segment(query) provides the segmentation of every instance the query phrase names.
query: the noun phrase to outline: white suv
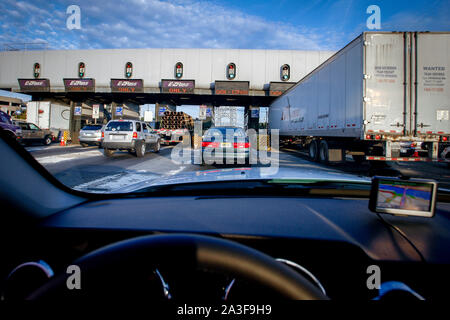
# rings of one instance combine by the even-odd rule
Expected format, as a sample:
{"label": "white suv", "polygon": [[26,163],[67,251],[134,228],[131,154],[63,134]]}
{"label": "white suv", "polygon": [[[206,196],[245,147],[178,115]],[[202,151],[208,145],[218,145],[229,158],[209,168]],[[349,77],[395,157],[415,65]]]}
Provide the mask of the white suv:
{"label": "white suv", "polygon": [[112,156],[115,150],[126,150],[134,154],[138,157],[143,157],[147,150],[152,150],[155,152],[159,152],[160,148],[160,137],[149,125],[144,122],[136,120],[110,120],[104,128],[102,135],[102,145],[104,149],[104,155],[108,157]]}

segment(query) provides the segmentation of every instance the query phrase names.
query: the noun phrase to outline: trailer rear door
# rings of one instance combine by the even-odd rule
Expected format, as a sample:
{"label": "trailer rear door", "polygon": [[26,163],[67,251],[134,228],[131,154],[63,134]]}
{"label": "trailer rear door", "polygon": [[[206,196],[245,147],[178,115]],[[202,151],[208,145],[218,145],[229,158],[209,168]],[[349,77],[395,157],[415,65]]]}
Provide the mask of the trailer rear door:
{"label": "trailer rear door", "polygon": [[405,94],[407,94],[404,87],[405,67],[405,57],[406,59],[404,33],[364,33],[365,37],[364,47],[365,49],[365,69],[364,74],[365,80],[365,114],[366,132],[383,132],[397,134],[402,134],[406,123],[404,114],[405,106]]}
{"label": "trailer rear door", "polygon": [[414,106],[417,112],[416,123],[415,121],[416,129],[418,135],[429,134],[450,134],[450,79],[450,33],[417,33],[415,39],[415,45],[414,50],[417,63],[415,66],[417,87],[415,87],[416,93],[416,100]]}
{"label": "trailer rear door", "polygon": [[50,129],[50,102],[44,101],[40,101],[42,102],[38,102],[38,122],[34,124],[36,124],[42,129]]}

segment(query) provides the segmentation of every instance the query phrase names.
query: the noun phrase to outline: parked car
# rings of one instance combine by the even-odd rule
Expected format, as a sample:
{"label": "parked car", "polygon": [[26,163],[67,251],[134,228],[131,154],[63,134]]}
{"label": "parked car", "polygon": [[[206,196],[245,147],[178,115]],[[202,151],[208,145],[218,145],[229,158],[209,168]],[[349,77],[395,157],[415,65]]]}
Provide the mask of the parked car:
{"label": "parked car", "polygon": [[246,133],[242,128],[234,127],[214,127],[207,130],[203,136],[202,147],[203,162],[209,164],[214,162],[217,163],[226,163],[226,159],[234,159],[232,160],[244,159],[244,164],[249,158],[250,145],[248,137]]}
{"label": "parked car", "polygon": [[21,135],[22,133],[20,127],[14,124],[10,116],[6,113],[2,111],[0,111],[0,128],[4,130],[7,134],[9,136],[15,139],[21,139]]}
{"label": "parked car", "polygon": [[102,131],[104,127],[102,124],[92,124],[84,126],[80,131],[79,134],[79,141],[81,146],[84,147],[91,145],[101,146],[102,132]]}
{"label": "parked car", "polygon": [[111,157],[116,150],[126,150],[131,153],[133,153],[138,157],[143,157],[147,150],[151,149],[155,152],[159,152],[160,148],[160,138],[158,134],[156,134],[150,126],[144,122],[136,120],[112,120],[107,123],[102,134],[102,144],[105,156]]}
{"label": "parked car", "polygon": [[20,127],[21,131],[21,136],[20,141],[23,143],[37,143],[35,142],[41,143],[45,145],[50,145],[55,139],[52,132],[46,129],[42,129],[33,123],[28,123],[24,121],[15,120],[13,121],[16,126]]}

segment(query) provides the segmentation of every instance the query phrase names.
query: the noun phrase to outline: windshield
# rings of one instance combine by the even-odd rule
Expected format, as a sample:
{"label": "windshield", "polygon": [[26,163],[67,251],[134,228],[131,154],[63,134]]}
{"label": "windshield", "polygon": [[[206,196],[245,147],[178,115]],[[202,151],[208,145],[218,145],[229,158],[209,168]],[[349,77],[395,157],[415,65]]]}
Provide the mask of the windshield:
{"label": "windshield", "polygon": [[105,129],[105,131],[132,131],[133,129],[133,123],[131,122],[112,122],[108,123]]}
{"label": "windshield", "polygon": [[[378,1],[196,1],[122,1],[117,3],[100,1],[24,1],[0,2],[4,19],[0,23],[1,59],[0,95],[2,128],[13,132],[19,143],[52,175],[72,189],[90,193],[142,192],[152,186],[175,184],[189,185],[201,182],[265,180],[267,189],[276,182],[294,185],[328,181],[332,189],[346,188],[345,183],[369,184],[373,176],[410,177],[437,180],[441,189],[450,189],[450,32],[450,6],[448,0]],[[10,116],[28,130],[17,133],[7,126]]]}
{"label": "windshield", "polygon": [[100,125],[97,126],[93,125],[89,125],[84,127],[83,126],[82,130],[87,131],[94,130],[94,131],[102,129],[102,126]]}

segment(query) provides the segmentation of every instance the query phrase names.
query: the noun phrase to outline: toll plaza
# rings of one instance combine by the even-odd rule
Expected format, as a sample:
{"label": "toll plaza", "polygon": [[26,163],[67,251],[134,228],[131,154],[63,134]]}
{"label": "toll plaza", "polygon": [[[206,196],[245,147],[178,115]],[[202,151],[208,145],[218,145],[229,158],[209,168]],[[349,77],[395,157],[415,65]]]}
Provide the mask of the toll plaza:
{"label": "toll plaza", "polygon": [[280,95],[331,56],[333,52],[321,51],[210,49],[118,49],[114,50],[84,50],[6,51],[0,52],[0,89],[29,94],[34,102],[50,102],[50,110],[53,103],[67,106],[70,110],[68,119],[69,135],[72,142],[77,140],[79,130],[87,123],[105,123],[112,119],[140,119],[140,105],[155,104],[154,122],[159,123],[165,111],[176,111],[177,106],[192,105],[200,107],[199,118],[203,123],[205,128],[215,125],[236,123],[236,107],[243,109],[243,118],[240,122],[246,128],[259,128],[259,107],[268,107],[275,97]]}

